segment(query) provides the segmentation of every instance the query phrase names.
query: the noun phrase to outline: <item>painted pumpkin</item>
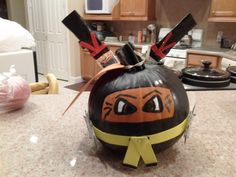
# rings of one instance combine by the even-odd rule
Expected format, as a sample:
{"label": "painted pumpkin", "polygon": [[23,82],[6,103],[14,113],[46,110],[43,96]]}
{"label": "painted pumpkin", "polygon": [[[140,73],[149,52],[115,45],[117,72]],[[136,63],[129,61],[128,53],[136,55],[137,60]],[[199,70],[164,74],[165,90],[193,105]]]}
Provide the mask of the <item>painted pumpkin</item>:
{"label": "painted pumpkin", "polygon": [[[89,100],[89,115],[94,127],[95,134],[102,143],[114,150],[127,150],[127,141],[130,141],[130,137],[142,137],[147,136],[147,139],[158,139],[157,141],[153,140],[151,143],[152,148],[156,151],[164,150],[172,145],[180,138],[183,133],[185,128],[181,125],[185,122],[189,113],[189,104],[187,95],[179,79],[172,71],[161,65],[144,65],[143,63],[142,67],[133,67],[132,69],[124,70],[115,70],[105,74],[97,80],[91,92]],[[177,128],[178,134],[175,130],[171,133],[167,131]],[[165,137],[168,133],[173,135]],[[132,166],[132,163],[126,163]]]}
{"label": "painted pumpkin", "polygon": [[[179,79],[174,73],[163,66],[157,65],[145,65],[139,56],[134,50],[134,47],[129,43],[125,45],[116,53],[119,59],[118,61],[114,55],[104,44],[97,40],[96,36],[89,29],[83,20],[77,12],[74,11],[66,17],[63,22],[80,40],[80,46],[88,49],[94,58],[104,69],[100,72],[82,88],[78,94],[66,110],[66,111],[93,80],[97,79],[89,97],[89,117],[92,122],[94,131],[97,138],[107,146],[114,150],[122,149],[126,151],[123,163],[137,168],[140,156],[146,165],[156,164],[157,160],[155,155],[154,150],[163,150],[174,144],[183,133],[188,124],[189,106],[187,95]],[[190,13],[169,33],[159,42],[155,44],[151,47],[150,57],[159,62],[182,37],[189,30],[196,24]]]}

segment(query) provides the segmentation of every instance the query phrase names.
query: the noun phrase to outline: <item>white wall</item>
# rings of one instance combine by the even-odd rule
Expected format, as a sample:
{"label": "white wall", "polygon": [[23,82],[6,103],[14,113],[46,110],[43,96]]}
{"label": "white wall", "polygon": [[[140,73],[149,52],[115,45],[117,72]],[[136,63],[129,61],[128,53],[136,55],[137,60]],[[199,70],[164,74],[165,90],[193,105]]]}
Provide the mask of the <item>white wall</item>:
{"label": "white wall", "polygon": [[9,19],[16,22],[20,24],[25,28],[26,28],[26,20],[25,11],[24,0],[6,0],[7,4],[8,15]]}
{"label": "white wall", "polygon": [[[71,74],[71,79],[69,79],[73,82],[78,82],[81,76],[81,71],[80,54],[80,47],[78,41],[78,39],[70,32],[69,31],[69,36],[70,56]],[[69,0],[68,3],[68,15],[71,11],[75,10],[78,11],[78,12],[82,17],[84,13],[84,1],[82,0]]]}

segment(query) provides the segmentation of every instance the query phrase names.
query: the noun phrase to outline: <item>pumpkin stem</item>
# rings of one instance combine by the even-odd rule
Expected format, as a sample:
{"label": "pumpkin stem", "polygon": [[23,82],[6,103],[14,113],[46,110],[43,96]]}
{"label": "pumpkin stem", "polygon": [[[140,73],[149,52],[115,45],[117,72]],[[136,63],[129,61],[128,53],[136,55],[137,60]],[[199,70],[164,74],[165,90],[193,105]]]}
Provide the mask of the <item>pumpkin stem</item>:
{"label": "pumpkin stem", "polygon": [[135,54],[134,49],[135,51],[135,47],[132,44],[128,42],[128,43],[123,46],[117,50],[116,49],[116,54],[118,57],[121,63],[122,64],[126,66],[130,65],[134,65],[142,61],[142,60],[139,56]]}

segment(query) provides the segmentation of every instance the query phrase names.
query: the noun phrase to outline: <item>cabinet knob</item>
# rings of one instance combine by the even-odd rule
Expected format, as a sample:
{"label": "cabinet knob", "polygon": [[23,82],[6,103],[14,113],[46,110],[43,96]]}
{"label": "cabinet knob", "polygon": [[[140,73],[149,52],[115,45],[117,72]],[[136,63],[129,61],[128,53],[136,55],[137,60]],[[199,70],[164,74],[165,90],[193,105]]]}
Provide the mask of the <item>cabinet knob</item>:
{"label": "cabinet knob", "polygon": [[127,13],[130,15],[134,15],[136,13],[132,12]]}

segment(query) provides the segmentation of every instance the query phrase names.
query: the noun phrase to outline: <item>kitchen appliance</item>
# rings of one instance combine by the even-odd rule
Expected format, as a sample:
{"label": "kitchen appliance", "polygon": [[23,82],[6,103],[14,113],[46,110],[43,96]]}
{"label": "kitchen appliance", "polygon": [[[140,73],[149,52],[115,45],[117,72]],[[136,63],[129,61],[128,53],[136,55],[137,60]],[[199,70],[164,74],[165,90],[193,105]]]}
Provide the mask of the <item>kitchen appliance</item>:
{"label": "kitchen appliance", "polygon": [[221,46],[220,44],[221,48],[229,48],[229,50],[236,41],[236,39],[235,39],[228,37],[223,37],[221,40]]}
{"label": "kitchen appliance", "polygon": [[229,66],[226,70],[231,74],[230,79],[231,77],[231,82],[236,83],[236,66]]}
{"label": "kitchen appliance", "polygon": [[88,14],[111,14],[112,12],[112,10],[115,5],[118,1],[119,0],[85,0],[85,13]]}
{"label": "kitchen appliance", "polygon": [[186,84],[203,87],[225,87],[229,85],[230,83],[230,73],[226,71],[218,69],[214,69],[210,68],[211,63],[212,62],[204,60],[206,61],[202,61],[203,67],[188,67],[183,69],[182,72],[182,82]]}
{"label": "kitchen appliance", "polygon": [[[218,86],[213,84],[214,85],[209,85],[209,84],[206,86],[202,85],[201,87],[199,84],[193,85],[182,80],[183,81],[183,85],[186,91],[202,91],[213,90],[211,91],[218,90],[236,90],[236,66],[229,66],[226,70],[228,73],[230,73],[230,77],[228,81],[227,78],[224,82],[228,83],[227,86],[219,84]],[[223,74],[225,71],[225,69],[224,71],[223,69]],[[182,72],[182,76],[184,75]],[[222,71],[221,69],[220,71]]]}
{"label": "kitchen appliance", "polygon": [[[207,86],[203,84],[203,85],[196,82],[194,84],[184,81],[184,79],[182,80],[183,84],[184,87],[186,91],[199,91],[216,90],[236,90],[236,80],[233,79],[235,78],[233,77],[236,76],[236,68],[235,66],[230,66],[225,70],[227,71],[223,70],[210,70],[210,73],[208,77],[212,77],[212,73],[216,71],[216,75],[217,73],[217,71],[219,71],[218,75],[216,78],[222,77],[220,75],[221,73],[223,79],[224,78],[226,79],[222,81],[212,81],[217,83],[215,84],[211,82],[207,81],[205,83],[207,83]],[[205,69],[201,68],[202,72]],[[205,76],[207,77],[207,73],[206,72]],[[196,72],[195,75],[198,75]],[[184,75],[182,72],[182,76]],[[202,79],[198,80],[201,81],[201,80]],[[229,80],[228,78],[229,76]],[[203,82],[204,84],[204,80]]]}

